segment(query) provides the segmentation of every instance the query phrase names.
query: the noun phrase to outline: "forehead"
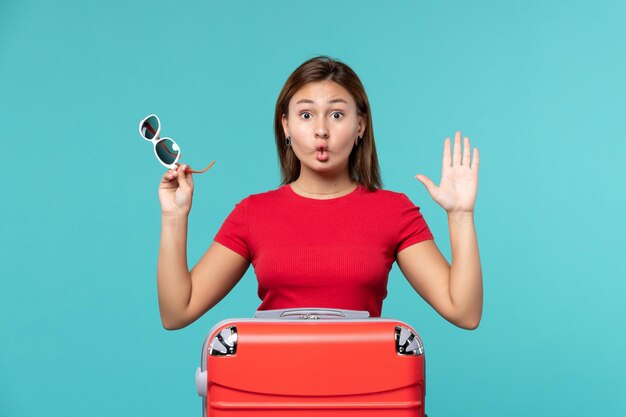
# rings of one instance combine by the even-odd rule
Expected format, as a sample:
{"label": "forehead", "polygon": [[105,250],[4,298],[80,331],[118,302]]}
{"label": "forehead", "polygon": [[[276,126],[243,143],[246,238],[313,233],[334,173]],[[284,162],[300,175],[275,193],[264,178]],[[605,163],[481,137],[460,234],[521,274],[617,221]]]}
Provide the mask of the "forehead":
{"label": "forehead", "polygon": [[[319,105],[327,104],[329,100],[341,99],[345,100],[349,106],[356,106],[355,102],[349,91],[339,84],[333,81],[326,80],[319,82],[311,82],[306,84],[299,89],[290,100],[290,105],[298,105],[298,102],[302,100],[310,100],[314,102],[314,104]],[[303,104],[312,104],[308,101]]]}

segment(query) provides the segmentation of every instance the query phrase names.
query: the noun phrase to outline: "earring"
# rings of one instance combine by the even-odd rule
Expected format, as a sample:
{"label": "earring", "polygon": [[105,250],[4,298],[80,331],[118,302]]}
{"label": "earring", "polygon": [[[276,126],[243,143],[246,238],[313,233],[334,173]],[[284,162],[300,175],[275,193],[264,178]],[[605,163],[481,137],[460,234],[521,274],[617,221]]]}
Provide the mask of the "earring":
{"label": "earring", "polygon": [[288,148],[290,146],[291,140],[290,136],[287,136],[285,140],[285,144]]}
{"label": "earring", "polygon": [[363,141],[362,142],[363,137],[359,136],[358,138],[357,136],[357,140],[356,145],[357,147],[361,145],[362,145]]}

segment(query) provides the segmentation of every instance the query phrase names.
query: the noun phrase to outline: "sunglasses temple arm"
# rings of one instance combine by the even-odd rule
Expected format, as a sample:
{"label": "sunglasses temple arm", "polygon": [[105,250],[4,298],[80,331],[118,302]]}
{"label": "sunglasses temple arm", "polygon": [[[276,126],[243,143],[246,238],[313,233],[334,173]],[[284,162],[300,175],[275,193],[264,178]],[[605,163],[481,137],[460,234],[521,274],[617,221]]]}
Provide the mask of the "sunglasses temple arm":
{"label": "sunglasses temple arm", "polygon": [[214,161],[210,163],[204,170],[200,171],[192,170],[188,167],[187,168],[185,171],[187,173],[203,173],[205,172],[213,166],[216,161]]}

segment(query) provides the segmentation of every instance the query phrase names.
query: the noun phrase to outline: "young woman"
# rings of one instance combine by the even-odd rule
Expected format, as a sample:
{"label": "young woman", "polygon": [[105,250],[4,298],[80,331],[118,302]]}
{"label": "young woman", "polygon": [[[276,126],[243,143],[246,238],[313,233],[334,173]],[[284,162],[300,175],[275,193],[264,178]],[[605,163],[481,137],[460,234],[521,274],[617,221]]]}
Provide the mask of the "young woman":
{"label": "young woman", "polygon": [[444,143],[442,180],[438,188],[427,176],[417,175],[435,201],[447,212],[452,253],[452,265],[442,256],[420,211],[404,194],[382,189],[372,127],[372,118],[366,93],[357,75],[345,63],[320,55],[305,62],[291,74],[278,97],[275,113],[275,134],[283,181],[278,189],[249,196],[236,205],[216,235],[214,241],[194,268],[189,272],[186,259],[187,222],[192,202],[193,178],[184,165],[165,173],[158,188],[162,211],[162,231],[158,262],[158,293],[161,318],[165,329],[177,329],[187,326],[223,299],[241,278],[252,262],[259,284],[260,310],[299,307],[322,307],[369,311],[372,317],[380,316],[389,272],[394,261],[415,290],[444,318],[463,329],[476,329],[482,314],[482,276],[473,214],[478,182],[479,153],[475,147],[471,162],[469,138],[465,137],[462,155],[460,131],[456,133],[453,154],[449,138]]}

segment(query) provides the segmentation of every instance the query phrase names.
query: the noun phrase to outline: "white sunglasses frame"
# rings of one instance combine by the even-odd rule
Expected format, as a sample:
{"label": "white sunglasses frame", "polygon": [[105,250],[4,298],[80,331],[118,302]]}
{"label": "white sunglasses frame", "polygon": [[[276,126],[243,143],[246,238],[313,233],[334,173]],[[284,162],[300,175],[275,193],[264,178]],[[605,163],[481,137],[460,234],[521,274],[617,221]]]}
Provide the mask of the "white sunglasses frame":
{"label": "white sunglasses frame", "polygon": [[[179,168],[177,162],[179,161],[181,154],[180,148],[176,142],[172,139],[168,137],[160,138],[161,126],[160,120],[156,114],[150,114],[141,120],[138,127],[140,136],[147,141],[153,143],[153,148],[155,156],[160,163],[164,166],[169,169],[175,169]],[[177,156],[172,164],[166,164],[158,155],[156,147],[158,143],[165,140],[169,140],[172,141],[172,149],[178,152]],[[147,138],[142,131],[142,127],[147,120],[152,117],[155,117],[158,123],[158,127],[156,133],[152,139]]]}

